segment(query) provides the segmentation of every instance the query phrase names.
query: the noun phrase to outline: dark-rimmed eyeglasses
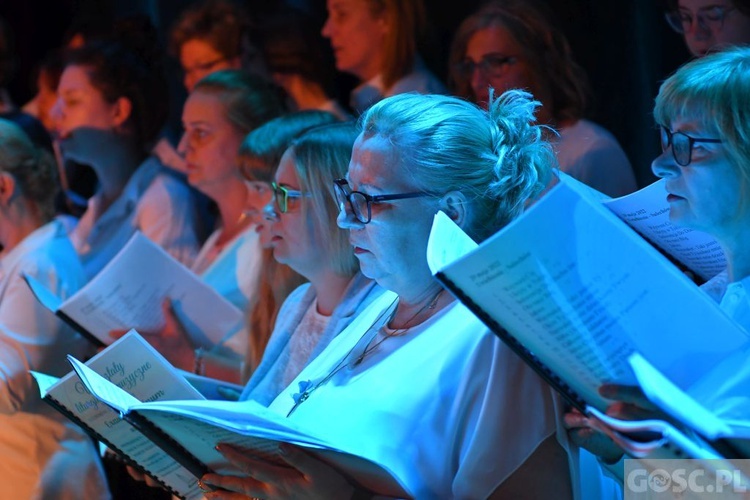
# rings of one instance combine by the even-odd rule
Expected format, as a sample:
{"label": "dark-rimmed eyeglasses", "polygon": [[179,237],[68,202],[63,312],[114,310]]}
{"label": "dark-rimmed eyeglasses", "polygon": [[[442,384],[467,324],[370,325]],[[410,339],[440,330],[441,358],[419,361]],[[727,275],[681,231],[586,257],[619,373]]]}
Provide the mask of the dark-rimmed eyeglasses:
{"label": "dark-rimmed eyeglasses", "polygon": [[347,180],[342,178],[334,180],[334,189],[337,203],[341,212],[345,212],[347,204],[355,217],[361,224],[368,224],[371,220],[371,208],[373,203],[378,203],[406,199],[432,196],[434,194],[422,191],[397,194],[381,195],[372,196],[358,191],[353,191],[349,185]]}
{"label": "dark-rimmed eyeglasses", "polygon": [[475,69],[479,69],[482,74],[487,77],[501,77],[507,71],[508,67],[516,63],[518,59],[514,56],[506,56],[495,54],[491,54],[485,56],[477,63],[469,59],[465,59],[455,64],[453,68],[456,73],[462,77],[469,79],[473,76]]}
{"label": "dark-rimmed eyeglasses", "polygon": [[674,159],[677,164],[681,166],[686,166],[690,164],[692,160],[692,151],[695,143],[721,143],[722,139],[702,138],[696,138],[689,136],[682,132],[673,132],[665,126],[661,125],[661,142],[662,150],[665,151],[671,146]]}
{"label": "dark-rimmed eyeglasses", "polygon": [[729,6],[712,6],[705,8],[699,9],[694,18],[691,12],[683,10],[670,11],[665,14],[667,21],[671,28],[678,33],[683,34],[689,31],[696,21],[697,26],[716,31],[720,31],[723,27],[724,20],[728,13],[736,8]]}
{"label": "dark-rimmed eyeglasses", "polygon": [[287,213],[289,208],[289,199],[297,199],[309,196],[309,193],[304,193],[298,190],[293,190],[278,184],[275,182],[271,182],[271,186],[273,193],[274,202],[280,213]]}

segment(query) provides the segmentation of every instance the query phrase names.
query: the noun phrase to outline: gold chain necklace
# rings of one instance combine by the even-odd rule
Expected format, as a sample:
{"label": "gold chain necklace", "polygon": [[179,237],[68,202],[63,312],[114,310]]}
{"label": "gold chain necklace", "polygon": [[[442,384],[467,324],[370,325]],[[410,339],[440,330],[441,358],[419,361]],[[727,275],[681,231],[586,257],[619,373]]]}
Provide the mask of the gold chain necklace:
{"label": "gold chain necklace", "polygon": [[[441,288],[430,300],[410,317],[402,327],[384,335],[378,342],[372,344],[380,329],[391,321],[395,315],[397,309],[398,297],[381,313],[365,332],[360,339],[325,377],[315,384],[310,381],[300,382],[300,392],[293,395],[294,404],[286,416],[289,417],[302,403],[308,399],[313,392],[333,378],[341,370],[348,365],[347,361],[353,352],[364,338],[378,325],[374,335],[369,339],[362,353],[356,359],[351,366],[357,366],[386,339],[404,335],[412,327],[411,323],[422,313],[427,310],[434,310],[444,289]],[[386,313],[390,313],[384,323],[380,324]]]}
{"label": "gold chain necklace", "polygon": [[[374,344],[372,344],[373,340],[377,337],[377,333],[369,340],[360,356],[354,361],[353,366],[357,366],[362,363],[365,357],[379,346],[383,342],[389,338],[401,336],[408,332],[411,327],[411,322],[415,320],[419,315],[425,311],[435,309],[438,300],[443,291],[442,287],[432,298],[432,299],[423,306],[413,315],[406,321],[403,327],[399,329],[395,329],[391,332],[385,332],[382,338]],[[393,313],[384,326],[388,325],[395,315],[395,308]]]}

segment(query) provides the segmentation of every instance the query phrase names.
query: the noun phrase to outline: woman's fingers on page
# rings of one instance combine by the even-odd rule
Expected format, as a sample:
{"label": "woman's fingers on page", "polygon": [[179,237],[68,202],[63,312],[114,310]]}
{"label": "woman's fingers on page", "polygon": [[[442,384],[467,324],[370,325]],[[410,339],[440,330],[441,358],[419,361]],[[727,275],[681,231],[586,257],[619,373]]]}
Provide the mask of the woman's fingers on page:
{"label": "woman's fingers on page", "polygon": [[350,498],[354,490],[347,480],[332,468],[301,450],[295,447],[283,445],[279,450],[289,466],[278,466],[262,461],[249,459],[238,449],[223,444],[216,447],[222,454],[254,480],[250,486],[239,481],[231,486],[243,485],[245,494],[267,498],[291,499],[296,498]]}
{"label": "woman's fingers on page", "polygon": [[200,479],[201,487],[205,492],[205,498],[226,500],[245,499],[255,497],[265,497],[269,494],[265,489],[263,483],[248,476],[234,476],[214,474],[206,474]]}
{"label": "woman's fingers on page", "polygon": [[641,388],[637,386],[622,385],[614,384],[603,384],[599,389],[600,395],[609,399],[635,405],[645,409],[655,409],[655,406],[648,399]]}
{"label": "woman's fingers on page", "polygon": [[153,479],[148,475],[143,473],[136,469],[128,465],[126,469],[128,473],[134,480],[139,481],[145,482],[148,486],[153,487],[157,487],[162,488],[162,485]]}
{"label": "woman's fingers on page", "polygon": [[301,473],[303,478],[302,487],[308,491],[312,491],[322,498],[351,498],[355,491],[353,487],[344,476],[325,463],[314,457],[299,447],[282,442],[280,449],[283,459],[292,467]]}
{"label": "woman's fingers on page", "polygon": [[666,415],[662,412],[651,407],[647,408],[634,404],[628,403],[622,401],[618,401],[608,406],[607,411],[606,410],[607,415],[623,420],[637,420],[660,419],[666,418]]}
{"label": "woman's fingers on page", "polygon": [[184,343],[188,344],[190,343],[190,339],[184,326],[177,314],[175,307],[175,305],[169,297],[164,299],[162,305],[162,309],[164,321],[164,326],[162,330],[162,335],[167,335],[184,340]]}
{"label": "woman's fingers on page", "polygon": [[146,475],[134,468],[128,465],[126,469],[131,478],[132,478],[137,481],[145,481],[146,479]]}
{"label": "woman's fingers on page", "polygon": [[239,469],[255,479],[262,482],[273,482],[284,476],[290,475],[300,477],[300,474],[294,469],[284,466],[273,465],[261,460],[249,457],[240,449],[224,443],[220,443],[216,448],[220,453]]}
{"label": "woman's fingers on page", "polygon": [[576,409],[573,409],[563,415],[563,423],[565,428],[567,429],[588,428],[588,420],[586,416]]}
{"label": "woman's fingers on page", "polygon": [[607,436],[598,430],[585,426],[580,427],[575,427],[568,430],[568,437],[572,443],[603,459],[605,462],[612,463],[616,462],[623,454],[623,450]]}

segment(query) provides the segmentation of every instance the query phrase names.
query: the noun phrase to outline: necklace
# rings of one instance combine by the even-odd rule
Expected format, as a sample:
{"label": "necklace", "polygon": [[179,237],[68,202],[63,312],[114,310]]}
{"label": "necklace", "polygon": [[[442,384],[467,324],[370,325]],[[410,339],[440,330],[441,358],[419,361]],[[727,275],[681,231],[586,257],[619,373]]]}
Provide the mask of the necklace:
{"label": "necklace", "polygon": [[[411,324],[423,311],[434,310],[443,291],[442,287],[437,293],[408,319],[402,327],[391,332],[385,332],[382,338],[373,344],[378,332],[392,320],[396,313],[398,302],[398,297],[380,314],[365,332],[360,339],[325,377],[316,383],[309,381],[299,382],[300,393],[293,394],[294,404],[287,415],[288,418],[312,393],[331,379],[346,366],[354,367],[360,365],[368,354],[372,353],[377,347],[387,339],[405,335],[413,325]],[[374,329],[374,332],[368,340],[362,352],[351,364],[347,362],[355,350],[361,343]],[[386,314],[388,319],[381,323]]]}
{"label": "necklace", "polygon": [[[429,310],[434,310],[438,300],[443,291],[442,287],[432,298],[432,299],[423,306],[405,322],[403,327],[390,332],[384,331],[383,337],[375,343],[372,343],[380,329],[370,338],[361,354],[354,361],[353,366],[357,366],[362,363],[366,356],[373,351],[382,343],[389,338],[401,336],[407,333],[411,327],[411,323],[423,312]],[[395,314],[396,310],[395,307],[384,327],[388,325]]]}

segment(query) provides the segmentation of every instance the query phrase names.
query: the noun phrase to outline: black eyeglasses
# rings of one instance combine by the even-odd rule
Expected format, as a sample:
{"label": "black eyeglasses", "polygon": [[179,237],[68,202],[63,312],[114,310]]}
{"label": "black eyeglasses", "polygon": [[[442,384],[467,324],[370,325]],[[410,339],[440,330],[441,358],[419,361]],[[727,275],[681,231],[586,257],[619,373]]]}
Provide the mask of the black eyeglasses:
{"label": "black eyeglasses", "polygon": [[334,180],[334,189],[337,203],[341,212],[345,212],[347,202],[355,217],[361,224],[368,224],[371,220],[371,207],[373,203],[430,196],[434,196],[432,193],[424,192],[414,192],[398,194],[372,196],[358,191],[353,191],[349,185],[347,180],[342,178]]}
{"label": "black eyeglasses", "polygon": [[683,34],[691,29],[695,20],[698,26],[718,31],[722,29],[725,18],[727,14],[734,10],[734,7],[726,6],[713,6],[705,8],[699,9],[694,19],[692,13],[682,10],[672,11],[664,14],[671,28],[678,33]]}
{"label": "black eyeglasses", "polygon": [[496,54],[485,55],[477,64],[468,58],[454,65],[454,71],[461,76],[465,78],[471,78],[477,67],[483,75],[491,77],[501,77],[507,70],[509,66],[517,62],[516,56],[504,56]]}
{"label": "black eyeglasses", "polygon": [[692,159],[692,151],[695,143],[721,143],[722,139],[695,138],[687,135],[681,132],[673,132],[664,125],[660,126],[661,132],[661,142],[662,150],[665,151],[671,146],[673,156],[677,164],[681,166],[686,166],[690,164]]}
{"label": "black eyeglasses", "polygon": [[271,182],[271,185],[274,197],[274,201],[281,214],[282,213],[287,213],[289,208],[289,199],[297,199],[309,196],[309,193],[304,193],[300,191],[290,189],[275,182]]}

